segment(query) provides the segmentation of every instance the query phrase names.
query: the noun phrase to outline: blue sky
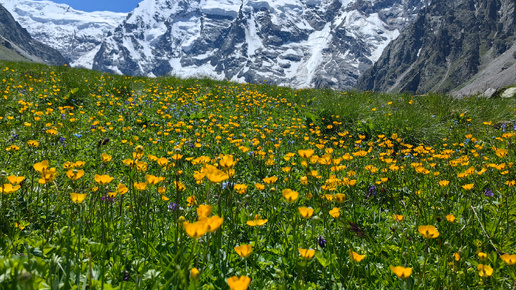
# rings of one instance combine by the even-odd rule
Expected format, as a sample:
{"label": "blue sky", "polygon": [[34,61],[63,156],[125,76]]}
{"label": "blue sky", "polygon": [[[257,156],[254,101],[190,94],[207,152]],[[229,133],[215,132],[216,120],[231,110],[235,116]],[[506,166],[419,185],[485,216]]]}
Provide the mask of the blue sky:
{"label": "blue sky", "polygon": [[50,0],[57,3],[62,3],[67,4],[73,8],[77,10],[88,11],[88,12],[95,11],[102,11],[125,12],[129,12],[135,9],[142,0]]}

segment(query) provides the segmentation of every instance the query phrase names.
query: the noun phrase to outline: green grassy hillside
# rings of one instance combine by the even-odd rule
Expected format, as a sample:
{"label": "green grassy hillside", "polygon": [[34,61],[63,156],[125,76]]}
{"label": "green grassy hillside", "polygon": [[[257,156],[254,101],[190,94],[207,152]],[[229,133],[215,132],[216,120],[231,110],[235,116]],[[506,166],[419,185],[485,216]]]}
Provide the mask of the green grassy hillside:
{"label": "green grassy hillside", "polygon": [[516,170],[514,166],[516,128],[514,99],[450,98],[444,95],[397,95],[354,91],[296,90],[268,85],[240,84],[203,79],[137,78],[111,75],[92,71],[24,63],[0,62],[0,165],[1,173],[0,258],[0,286],[7,289],[71,288],[76,289],[336,289],[349,288],[384,289],[407,288],[510,288],[516,282],[514,239]]}
{"label": "green grassy hillside", "polygon": [[28,61],[27,59],[22,56],[11,50],[10,50],[4,46],[0,45],[0,60],[5,61],[11,61],[24,62]]}

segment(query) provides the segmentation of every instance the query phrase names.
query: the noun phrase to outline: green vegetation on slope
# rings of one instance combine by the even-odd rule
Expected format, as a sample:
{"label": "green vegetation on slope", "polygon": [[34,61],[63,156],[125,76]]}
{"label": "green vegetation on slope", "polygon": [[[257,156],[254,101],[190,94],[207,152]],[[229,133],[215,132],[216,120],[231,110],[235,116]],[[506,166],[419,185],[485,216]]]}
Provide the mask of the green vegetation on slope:
{"label": "green vegetation on slope", "polygon": [[2,193],[0,208],[0,288],[177,289],[249,289],[429,288],[508,288],[515,283],[514,223],[516,219],[514,147],[516,102],[512,99],[453,99],[443,95],[394,95],[365,92],[340,92],[317,90],[297,90],[266,85],[239,84],[202,79],[136,78],[110,75],[92,71],[23,63],[0,62],[0,188]]}

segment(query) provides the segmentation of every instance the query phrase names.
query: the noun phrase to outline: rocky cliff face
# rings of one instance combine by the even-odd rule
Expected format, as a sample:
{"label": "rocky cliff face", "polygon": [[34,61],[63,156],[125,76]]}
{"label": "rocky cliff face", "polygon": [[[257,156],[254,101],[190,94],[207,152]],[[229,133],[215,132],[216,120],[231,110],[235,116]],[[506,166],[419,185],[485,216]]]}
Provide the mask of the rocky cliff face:
{"label": "rocky cliff face", "polygon": [[294,87],[329,87],[342,89],[354,86],[358,77],[376,61],[387,44],[399,35],[399,31],[414,20],[419,10],[427,4],[427,0],[285,0],[272,1],[256,0],[144,0],[103,42],[93,61],[93,69],[130,75],[175,75],[183,77],[203,76],[247,82],[265,82]]}
{"label": "rocky cliff face", "polygon": [[68,64],[68,61],[56,50],[33,39],[28,32],[17,23],[9,12],[0,4],[0,45],[9,50],[31,61],[53,65],[61,65]]}
{"label": "rocky cliff face", "polygon": [[397,39],[389,44],[373,67],[364,73],[358,81],[357,88],[364,90],[372,90],[393,92],[404,91],[423,93],[430,92],[451,92],[457,96],[482,92],[491,86],[500,87],[516,83],[516,37],[516,16],[514,0],[434,0],[429,6],[421,10],[415,22],[405,29]]}

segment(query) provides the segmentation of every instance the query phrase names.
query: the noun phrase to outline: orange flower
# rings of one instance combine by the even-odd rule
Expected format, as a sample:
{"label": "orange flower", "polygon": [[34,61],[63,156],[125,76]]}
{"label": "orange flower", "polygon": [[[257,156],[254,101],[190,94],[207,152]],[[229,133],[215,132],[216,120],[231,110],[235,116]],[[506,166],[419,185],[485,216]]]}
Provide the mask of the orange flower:
{"label": "orange flower", "polygon": [[214,232],[218,230],[222,224],[223,222],[223,218],[222,218],[217,215],[210,217],[200,217],[199,220],[205,223],[207,227],[207,232]]}
{"label": "orange flower", "polygon": [[340,209],[338,208],[333,208],[333,209],[329,211],[329,213],[332,217],[336,218],[340,217]]}
{"label": "orange flower", "polygon": [[84,175],[84,171],[82,170],[72,169],[68,171],[66,173],[69,179],[73,180],[77,180],[83,176]]}
{"label": "orange flower", "polygon": [[506,253],[506,254],[501,255],[500,258],[508,265],[515,265],[516,263],[516,255],[511,255]]}
{"label": "orange flower", "polygon": [[234,247],[234,249],[240,257],[247,257],[251,254],[252,250],[252,245],[250,244],[246,245],[241,245],[237,247]]}
{"label": "orange flower", "polygon": [[227,283],[230,289],[231,290],[245,290],[248,288],[251,281],[252,280],[248,277],[246,276],[236,277],[238,276],[233,276],[227,279]]}
{"label": "orange flower", "polygon": [[244,184],[235,184],[234,186],[234,190],[239,194],[245,194],[247,190],[248,186]]}
{"label": "orange flower", "polygon": [[254,220],[250,221],[247,221],[246,224],[253,227],[256,226],[261,226],[267,223],[268,219],[261,219],[261,216],[259,215],[255,215]]}
{"label": "orange flower", "polygon": [[80,204],[81,203],[84,201],[87,195],[88,194],[71,193],[70,196],[72,200],[72,202]]}
{"label": "orange flower", "polygon": [[145,182],[135,182],[134,185],[135,188],[140,191],[143,191],[147,189],[147,183]]}
{"label": "orange flower", "polygon": [[425,225],[423,226],[419,226],[418,228],[418,232],[425,238],[430,239],[437,238],[439,235],[439,233],[435,226],[429,225]]}
{"label": "orange flower", "polygon": [[493,273],[493,268],[491,266],[487,265],[479,264],[478,266],[479,276],[482,277],[488,277],[492,275]]}
{"label": "orange flower", "polygon": [[212,206],[210,205],[201,204],[201,206],[200,204],[196,210],[199,217],[208,217],[210,214],[211,216]]}
{"label": "orange flower", "polygon": [[299,193],[290,189],[283,189],[282,192],[283,197],[284,197],[287,202],[294,202],[299,197]]}
{"label": "orange flower", "polygon": [[315,250],[313,249],[304,249],[298,248],[300,254],[303,259],[308,260],[309,260],[313,258],[315,254]]}
{"label": "orange flower", "polygon": [[20,188],[20,185],[13,186],[13,185],[9,183],[10,184],[4,184],[4,186],[2,187],[0,187],[0,193],[7,194],[12,193],[16,191]]}
{"label": "orange flower", "polygon": [[98,184],[103,185],[109,184],[113,179],[113,177],[111,177],[108,175],[100,175],[96,174],[94,179]]}
{"label": "orange flower", "polygon": [[206,167],[204,171],[207,178],[213,183],[219,183],[225,180],[229,179],[229,175],[224,172],[218,169],[214,166],[210,165],[206,165]]}
{"label": "orange flower", "polygon": [[7,177],[8,181],[13,185],[17,185],[21,183],[25,178],[24,176],[16,176],[12,175]]}
{"label": "orange flower", "polygon": [[453,223],[455,220],[456,219],[454,215],[452,214],[448,214],[446,217],[447,221]]}
{"label": "orange flower", "polygon": [[119,185],[117,187],[117,193],[121,195],[122,195],[128,192],[128,188],[123,184],[119,183]]}
{"label": "orange flower", "polygon": [[312,149],[306,149],[304,150],[298,150],[298,153],[302,158],[307,159],[311,158],[314,153],[314,150]]}
{"label": "orange flower", "polygon": [[302,217],[306,219],[310,218],[313,214],[314,210],[313,208],[303,207],[299,207],[298,209]]}
{"label": "orange flower", "polygon": [[350,249],[349,248],[349,253],[352,260],[356,262],[358,262],[362,261],[365,257],[365,255],[359,255],[359,254],[355,252]]}
{"label": "orange flower", "polygon": [[474,184],[465,184],[467,185],[463,185],[462,188],[466,190],[471,190],[474,186]]}
{"label": "orange flower", "polygon": [[412,274],[412,268],[406,268],[401,266],[397,266],[397,267],[391,265],[390,268],[393,273],[400,278],[406,279],[407,278]]}
{"label": "orange flower", "polygon": [[395,214],[393,216],[394,220],[401,221],[403,220],[403,215],[399,215]]}
{"label": "orange flower", "polygon": [[207,232],[208,228],[207,224],[203,221],[198,221],[194,223],[186,222],[183,223],[183,226],[188,236],[195,239],[198,239],[203,236]]}

